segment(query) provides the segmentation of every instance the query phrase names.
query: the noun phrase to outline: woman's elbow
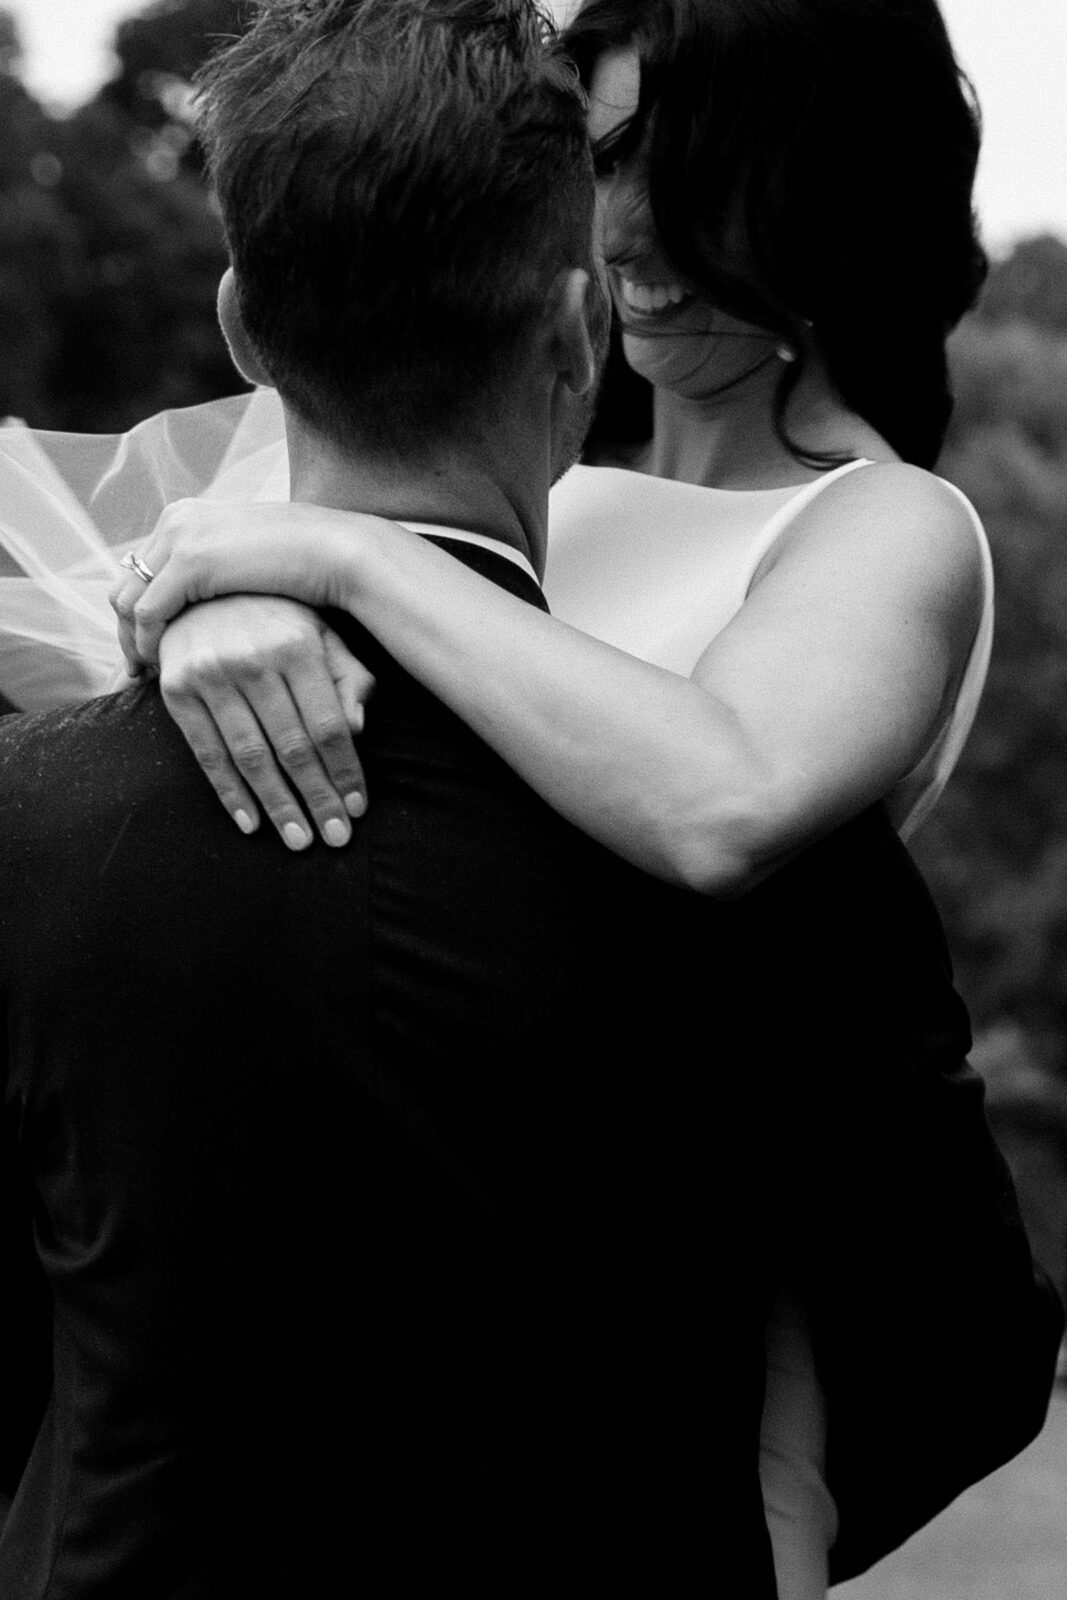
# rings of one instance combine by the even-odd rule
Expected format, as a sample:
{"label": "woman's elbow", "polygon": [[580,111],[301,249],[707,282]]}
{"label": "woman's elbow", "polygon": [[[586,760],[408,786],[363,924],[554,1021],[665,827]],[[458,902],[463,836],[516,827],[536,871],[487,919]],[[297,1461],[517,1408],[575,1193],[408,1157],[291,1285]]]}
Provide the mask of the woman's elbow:
{"label": "woman's elbow", "polygon": [[714,815],[691,819],[688,823],[672,828],[663,841],[668,878],[678,886],[709,898],[728,900],[739,898],[775,870],[780,855],[770,812],[753,805],[734,805],[728,808],[717,807]]}
{"label": "woman's elbow", "polygon": [[811,782],[803,773],[780,774],[738,789],[727,801],[719,800],[672,830],[668,848],[673,881],[697,893],[716,899],[733,900],[752,890],[810,846],[871,804],[879,796],[856,786],[847,791]]}
{"label": "woman's elbow", "polygon": [[727,901],[737,899],[755,887],[774,870],[774,865],[758,861],[753,857],[736,852],[706,848],[701,852],[695,852],[672,863],[672,879],[679,886],[708,898]]}

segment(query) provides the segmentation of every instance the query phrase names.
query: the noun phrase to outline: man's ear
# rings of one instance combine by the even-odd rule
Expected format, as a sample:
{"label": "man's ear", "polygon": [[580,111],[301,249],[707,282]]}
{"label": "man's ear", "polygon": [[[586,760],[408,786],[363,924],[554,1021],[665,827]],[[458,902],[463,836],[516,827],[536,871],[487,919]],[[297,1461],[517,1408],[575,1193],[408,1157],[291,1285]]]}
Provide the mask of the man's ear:
{"label": "man's ear", "polygon": [[218,319],[232,359],[239,372],[253,385],[272,387],[272,380],[263,367],[246,331],[240,311],[233,268],[229,267],[224,274],[219,285],[217,301]]}
{"label": "man's ear", "polygon": [[584,269],[572,268],[561,274],[554,287],[548,314],[548,350],[557,370],[557,377],[576,395],[586,394],[596,384],[599,373],[599,353],[597,347],[597,325],[598,309],[594,302],[599,289]]}

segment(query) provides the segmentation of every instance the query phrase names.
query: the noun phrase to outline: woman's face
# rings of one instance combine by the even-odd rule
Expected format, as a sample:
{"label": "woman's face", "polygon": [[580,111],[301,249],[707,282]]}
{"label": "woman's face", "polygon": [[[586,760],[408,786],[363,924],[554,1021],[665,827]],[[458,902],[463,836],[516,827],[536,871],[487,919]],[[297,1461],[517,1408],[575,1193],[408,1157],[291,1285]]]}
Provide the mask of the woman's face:
{"label": "woman's face", "polygon": [[[645,154],[640,148],[611,171],[599,176],[597,186],[597,223],[614,303],[623,329],[623,348],[629,366],[657,386],[693,399],[706,398],[740,380],[772,356],[777,340],[765,330],[741,321],[714,307],[693,283],[671,265],[656,234],[648,201]],[[625,122],[638,108],[641,68],[637,51],[633,46],[606,51],[593,68],[589,89],[589,130],[594,146]]]}

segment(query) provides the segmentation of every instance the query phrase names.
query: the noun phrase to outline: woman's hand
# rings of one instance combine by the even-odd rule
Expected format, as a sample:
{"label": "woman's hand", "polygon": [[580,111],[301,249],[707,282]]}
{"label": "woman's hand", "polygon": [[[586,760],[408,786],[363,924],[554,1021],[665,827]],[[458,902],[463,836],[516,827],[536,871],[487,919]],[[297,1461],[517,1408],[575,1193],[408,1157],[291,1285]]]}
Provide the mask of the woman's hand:
{"label": "woman's hand", "polygon": [[240,504],[189,498],[166,507],[152,533],[136,549],[137,568],[125,572],[112,588],[110,600],[119,620],[119,640],[132,672],[158,663],[159,642],[168,623],[188,606],[224,594],[252,592],[291,596],[310,606],[348,608],[348,591],[361,523],[373,523],[390,532],[393,524],[328,508],[292,502]]}
{"label": "woman's hand", "polygon": [[280,597],[238,595],[191,606],[166,629],[160,645],[160,683],[164,702],[223,804],[243,832],[252,833],[260,822],[255,795],[288,847],[299,850],[313,842],[307,819],[296,799],[299,794],[326,844],[344,846],[351,835],[350,817],[360,817],[366,808],[366,786],[352,736],[363,727],[364,706],[374,688],[374,680],[318,615],[306,606]]}

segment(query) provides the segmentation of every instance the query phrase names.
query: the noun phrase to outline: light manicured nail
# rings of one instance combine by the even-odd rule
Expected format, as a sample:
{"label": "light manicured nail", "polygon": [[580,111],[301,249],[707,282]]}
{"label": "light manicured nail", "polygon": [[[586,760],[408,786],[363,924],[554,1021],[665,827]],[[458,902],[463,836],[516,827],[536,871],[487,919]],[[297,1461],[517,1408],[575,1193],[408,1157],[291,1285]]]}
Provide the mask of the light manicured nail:
{"label": "light manicured nail", "polygon": [[234,814],[234,820],[242,833],[246,835],[250,835],[256,830],[256,825],[252,817],[244,809],[239,809]]}
{"label": "light manicured nail", "polygon": [[359,818],[364,814],[367,808],[366,797],[360,792],[356,791],[344,796],[344,805],[350,817]]}
{"label": "light manicured nail", "polygon": [[347,823],[337,818],[331,818],[326,823],[323,829],[323,837],[329,846],[338,847],[346,845],[351,835],[351,830]]}
{"label": "light manicured nail", "polygon": [[293,850],[301,850],[307,847],[311,842],[310,835],[299,825],[292,822],[284,826],[283,835],[286,844]]}

